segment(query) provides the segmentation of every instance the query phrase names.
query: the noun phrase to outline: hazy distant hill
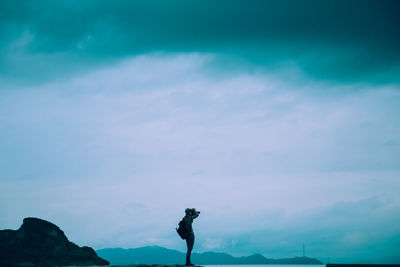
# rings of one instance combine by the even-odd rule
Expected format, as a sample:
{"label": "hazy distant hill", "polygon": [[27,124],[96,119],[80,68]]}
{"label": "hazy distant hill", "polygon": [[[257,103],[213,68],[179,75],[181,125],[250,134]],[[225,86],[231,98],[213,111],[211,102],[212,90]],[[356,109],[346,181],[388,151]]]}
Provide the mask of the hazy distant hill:
{"label": "hazy distant hill", "polygon": [[[107,259],[110,263],[115,265],[138,264],[181,264],[185,262],[185,254],[179,251],[156,246],[150,246],[146,247],[143,247],[131,249],[113,248],[100,249],[96,251],[99,256]],[[192,261],[196,264],[208,265],[219,264],[324,264],[316,259],[305,257],[298,257],[283,259],[268,259],[260,254],[256,254],[244,257],[234,257],[226,253],[207,252],[203,253],[192,253]]]}

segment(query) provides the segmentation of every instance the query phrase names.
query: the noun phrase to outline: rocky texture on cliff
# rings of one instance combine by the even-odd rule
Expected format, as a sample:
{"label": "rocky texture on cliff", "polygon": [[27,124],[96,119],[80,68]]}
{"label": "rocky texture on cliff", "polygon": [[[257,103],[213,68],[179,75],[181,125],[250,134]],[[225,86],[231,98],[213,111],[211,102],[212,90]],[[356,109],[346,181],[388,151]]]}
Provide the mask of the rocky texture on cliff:
{"label": "rocky texture on cliff", "polygon": [[0,230],[0,266],[63,266],[72,265],[76,266],[101,265],[109,265],[109,262],[97,256],[96,252],[91,248],[86,246],[80,247],[69,241],[62,230],[54,224],[44,220],[36,218],[25,218],[21,227],[17,230]]}

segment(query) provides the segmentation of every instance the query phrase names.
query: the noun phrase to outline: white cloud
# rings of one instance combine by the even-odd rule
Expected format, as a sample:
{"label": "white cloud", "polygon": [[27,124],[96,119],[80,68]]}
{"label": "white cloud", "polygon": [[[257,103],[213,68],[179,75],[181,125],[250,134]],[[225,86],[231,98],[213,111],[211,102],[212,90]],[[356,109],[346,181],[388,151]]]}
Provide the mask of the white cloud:
{"label": "white cloud", "polygon": [[210,250],[221,248],[223,240],[220,238],[217,239],[213,238],[206,238],[203,245],[205,249]]}
{"label": "white cloud", "polygon": [[[271,229],[276,233],[286,226],[296,236],[293,227],[304,212],[317,210],[342,201],[357,201],[374,197],[385,198],[395,203],[393,210],[398,210],[400,152],[397,146],[390,145],[400,140],[399,102],[400,98],[399,88],[353,85],[322,84],[311,80],[297,84],[276,73],[243,73],[232,75],[210,75],[208,68],[216,56],[197,54],[167,56],[156,54],[131,59],[88,74],[83,74],[68,81],[58,81],[34,87],[0,91],[0,144],[3,149],[0,155],[0,182],[1,224],[15,229],[24,216],[39,216],[56,222],[78,243],[100,247],[111,246],[130,247],[149,244],[158,244],[174,247],[183,246],[173,230],[185,207],[197,207],[204,212],[194,225],[202,235],[221,233],[221,238],[198,237],[199,249],[231,247],[220,240],[230,236]],[[231,245],[236,253],[250,241],[236,239]],[[315,226],[320,222],[304,219],[303,225]],[[326,214],[326,221],[335,217],[334,211]],[[293,240],[287,235],[286,244],[293,244]],[[344,240],[355,239],[350,233]]]}

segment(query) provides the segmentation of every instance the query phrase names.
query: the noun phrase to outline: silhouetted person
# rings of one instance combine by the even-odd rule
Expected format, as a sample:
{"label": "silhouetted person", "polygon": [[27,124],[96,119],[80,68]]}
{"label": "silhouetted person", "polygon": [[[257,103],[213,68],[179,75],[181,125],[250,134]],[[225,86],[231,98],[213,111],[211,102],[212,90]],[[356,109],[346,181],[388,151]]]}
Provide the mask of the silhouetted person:
{"label": "silhouetted person", "polygon": [[188,234],[187,239],[186,237],[187,248],[186,261],[186,265],[195,265],[193,264],[192,264],[190,259],[191,255],[191,252],[193,248],[195,238],[192,226],[193,220],[194,219],[198,217],[200,213],[200,211],[196,211],[195,207],[192,209],[188,208],[184,210],[186,214],[183,219],[185,222],[186,230]]}

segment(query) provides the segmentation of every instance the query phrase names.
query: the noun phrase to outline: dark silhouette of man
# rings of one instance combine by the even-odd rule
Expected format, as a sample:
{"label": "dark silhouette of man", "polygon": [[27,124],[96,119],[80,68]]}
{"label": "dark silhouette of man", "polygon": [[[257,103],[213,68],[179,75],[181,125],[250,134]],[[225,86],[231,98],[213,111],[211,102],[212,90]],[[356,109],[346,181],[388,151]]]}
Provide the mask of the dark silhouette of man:
{"label": "dark silhouette of man", "polygon": [[200,211],[196,211],[195,207],[191,209],[189,208],[188,208],[184,210],[186,214],[184,218],[186,230],[188,234],[186,240],[187,245],[186,264],[187,265],[193,266],[195,264],[192,264],[190,259],[191,255],[191,252],[193,248],[195,238],[192,226],[193,220],[194,219],[198,217],[200,213]]}

